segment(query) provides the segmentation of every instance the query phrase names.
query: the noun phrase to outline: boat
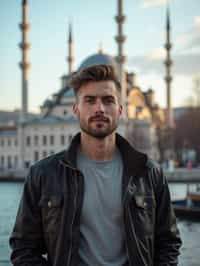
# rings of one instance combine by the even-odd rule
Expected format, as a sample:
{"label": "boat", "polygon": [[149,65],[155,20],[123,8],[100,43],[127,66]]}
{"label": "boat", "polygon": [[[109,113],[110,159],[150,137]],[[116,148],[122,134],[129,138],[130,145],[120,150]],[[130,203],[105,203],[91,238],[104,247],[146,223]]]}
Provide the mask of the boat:
{"label": "boat", "polygon": [[177,218],[191,220],[195,220],[200,221],[200,193],[198,192],[188,192],[185,198],[180,200],[173,200],[172,203]]}

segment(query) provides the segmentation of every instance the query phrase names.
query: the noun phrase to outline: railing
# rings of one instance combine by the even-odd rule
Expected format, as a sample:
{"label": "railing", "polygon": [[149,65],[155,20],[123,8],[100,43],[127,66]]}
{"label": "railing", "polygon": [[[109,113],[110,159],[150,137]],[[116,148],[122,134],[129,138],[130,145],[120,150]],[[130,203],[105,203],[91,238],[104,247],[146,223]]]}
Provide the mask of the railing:
{"label": "railing", "polygon": [[165,174],[169,183],[200,183],[200,169],[198,168],[189,169],[185,168],[176,168],[172,171],[170,171],[164,170],[164,174]]}
{"label": "railing", "polygon": [[0,266],[11,266],[11,262],[8,260],[0,260]]}
{"label": "railing", "polygon": [[24,180],[26,175],[27,175],[28,170],[18,169],[0,169],[0,181],[22,181]]}
{"label": "railing", "polygon": [[[188,168],[176,168],[172,171],[164,170],[164,174],[165,174],[169,183],[200,183],[200,168],[186,169]],[[0,181],[9,181],[13,182],[18,181],[24,181],[25,178],[28,172],[28,170],[18,169],[0,169]]]}

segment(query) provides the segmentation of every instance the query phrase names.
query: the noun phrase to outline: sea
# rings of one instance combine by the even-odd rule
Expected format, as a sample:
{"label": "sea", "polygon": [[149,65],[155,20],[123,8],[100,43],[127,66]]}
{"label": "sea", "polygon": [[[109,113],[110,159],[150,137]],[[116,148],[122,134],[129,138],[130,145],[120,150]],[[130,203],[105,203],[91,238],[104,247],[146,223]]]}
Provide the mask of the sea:
{"label": "sea", "polygon": [[[20,183],[4,182],[0,182],[0,266],[11,266],[10,259],[9,237],[11,233],[13,226],[21,194],[23,186],[23,183],[19,182]],[[181,249],[181,253],[179,259],[179,266],[200,266],[200,222],[193,222],[185,220],[178,220],[178,224],[181,235],[183,241],[183,245]],[[172,199],[178,198],[180,199],[184,197],[187,189],[185,184],[170,184],[170,191]]]}

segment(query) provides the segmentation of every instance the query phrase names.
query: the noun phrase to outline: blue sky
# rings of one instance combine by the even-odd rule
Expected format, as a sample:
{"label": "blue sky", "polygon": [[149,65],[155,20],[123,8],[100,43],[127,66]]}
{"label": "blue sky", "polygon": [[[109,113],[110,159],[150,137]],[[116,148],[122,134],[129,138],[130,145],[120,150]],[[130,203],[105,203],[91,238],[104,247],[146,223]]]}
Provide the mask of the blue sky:
{"label": "blue sky", "polygon": [[[68,71],[66,59],[67,55],[68,24],[71,20],[73,26],[75,69],[87,57],[97,52],[101,41],[105,53],[116,55],[117,47],[114,37],[117,33],[117,27],[114,17],[117,12],[117,0],[67,0],[29,0],[30,10],[30,27],[29,39],[31,44],[30,55],[30,64],[31,62],[29,85],[29,111],[39,111],[39,107],[45,99],[60,89],[60,77]],[[165,85],[163,79],[165,72],[163,61],[165,56],[163,48],[165,36],[166,2],[170,4],[173,49],[172,54],[174,62],[173,73],[174,79],[172,85],[172,103],[176,106],[184,105],[188,97],[192,94],[193,78],[200,74],[200,0],[124,0],[124,12],[126,19],[124,30],[127,39],[124,46],[124,50],[127,57],[126,69],[137,73],[137,84],[141,86],[144,91],[151,87],[155,90],[157,101],[161,106],[165,106]],[[1,39],[0,46],[0,109],[11,110],[21,107],[21,71],[18,64],[21,60],[21,52],[17,45],[21,42],[21,33],[18,25],[21,21],[21,0],[0,0],[0,19],[1,23],[0,32]]]}

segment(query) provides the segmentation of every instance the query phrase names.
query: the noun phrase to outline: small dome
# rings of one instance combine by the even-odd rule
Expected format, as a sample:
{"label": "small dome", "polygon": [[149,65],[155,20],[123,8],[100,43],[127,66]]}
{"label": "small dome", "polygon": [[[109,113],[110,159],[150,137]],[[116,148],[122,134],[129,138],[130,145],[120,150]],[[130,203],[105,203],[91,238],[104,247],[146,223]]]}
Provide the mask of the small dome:
{"label": "small dome", "polygon": [[74,91],[71,87],[69,90],[69,88],[63,93],[63,97],[75,97]]}
{"label": "small dome", "polygon": [[43,104],[43,107],[49,107],[53,105],[53,103],[50,99],[46,99]]}
{"label": "small dome", "polygon": [[111,56],[107,54],[99,53],[97,54],[95,54],[86,58],[81,64],[78,69],[79,70],[84,69],[82,68],[88,67],[94,65],[104,64],[108,65],[112,65],[115,69],[117,72],[117,63],[115,59]]}

